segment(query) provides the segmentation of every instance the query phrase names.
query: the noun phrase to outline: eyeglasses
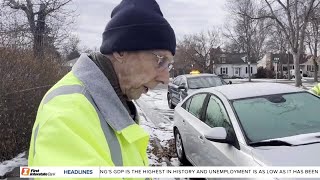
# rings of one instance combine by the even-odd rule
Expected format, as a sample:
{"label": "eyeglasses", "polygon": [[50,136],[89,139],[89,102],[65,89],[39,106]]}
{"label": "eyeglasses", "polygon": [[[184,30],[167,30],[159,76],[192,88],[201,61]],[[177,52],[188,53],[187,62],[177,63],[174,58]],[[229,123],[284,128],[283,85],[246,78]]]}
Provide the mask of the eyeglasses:
{"label": "eyeglasses", "polygon": [[153,52],[150,53],[152,54],[158,58],[158,67],[160,71],[162,71],[166,69],[168,69],[169,72],[172,69],[174,61],[173,58],[169,58],[164,56],[161,56]]}

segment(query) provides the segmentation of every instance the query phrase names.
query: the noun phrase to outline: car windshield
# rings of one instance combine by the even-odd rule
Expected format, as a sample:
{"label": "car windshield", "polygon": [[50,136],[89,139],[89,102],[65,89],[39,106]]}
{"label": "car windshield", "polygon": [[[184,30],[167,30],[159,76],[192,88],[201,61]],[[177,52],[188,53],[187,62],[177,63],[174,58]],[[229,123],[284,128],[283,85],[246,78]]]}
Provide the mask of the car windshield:
{"label": "car windshield", "polygon": [[320,104],[320,98],[317,97],[309,93],[304,92],[302,93],[282,94],[251,98],[249,99],[233,100],[233,106],[249,142],[256,142],[264,140],[278,138],[311,133],[320,132],[320,120],[319,116]]}
{"label": "car windshield", "polygon": [[206,88],[211,87],[219,86],[225,84],[221,79],[221,78],[213,76],[201,76],[197,77],[192,77],[187,79],[189,88],[192,89]]}

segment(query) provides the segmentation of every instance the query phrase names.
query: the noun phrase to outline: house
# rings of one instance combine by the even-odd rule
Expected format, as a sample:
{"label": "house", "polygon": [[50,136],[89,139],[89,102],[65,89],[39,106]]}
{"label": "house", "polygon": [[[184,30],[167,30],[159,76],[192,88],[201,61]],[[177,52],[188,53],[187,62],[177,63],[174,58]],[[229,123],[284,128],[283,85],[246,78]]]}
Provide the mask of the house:
{"label": "house", "polygon": [[[247,61],[245,61],[246,57],[246,53],[231,53],[223,52],[221,51],[214,59],[213,67],[214,71],[215,74],[220,75],[224,75],[230,78],[234,77],[238,77],[245,78],[249,77],[249,66]],[[253,75],[257,73],[257,64],[255,60],[251,58],[250,63],[250,67],[251,75]]]}
{"label": "house", "polygon": [[[305,74],[309,77],[314,77],[315,66],[314,65],[313,58],[314,57],[310,56],[306,59],[308,60],[300,65],[303,68],[301,68],[304,73],[305,71]],[[318,66],[318,71],[320,67],[320,57],[317,57],[316,59]],[[320,76],[319,72],[318,75],[319,76]]]}
{"label": "house", "polygon": [[[192,70],[197,70],[202,73],[213,73],[219,75],[224,75],[230,78],[235,77],[240,77],[244,78],[249,76],[249,72],[248,63],[243,60],[246,56],[246,53],[233,53],[225,52],[218,47],[210,49],[210,55],[205,67],[201,65],[187,56],[181,51],[177,48],[176,52],[174,65],[172,70],[170,72],[170,77],[174,77],[181,74],[189,74]],[[257,74],[257,62],[251,59],[250,66],[251,74]]]}
{"label": "house", "polygon": [[[268,53],[259,61],[258,62],[258,67],[263,67],[267,69],[275,71],[278,70],[281,74],[285,74],[287,72],[288,60],[289,62],[289,69],[294,69],[293,57],[292,54],[276,53],[278,54]],[[313,76],[314,68],[312,57],[313,56],[301,55],[299,59],[300,68],[305,75],[309,76]],[[320,64],[320,60],[318,57],[317,60],[318,64]],[[279,62],[277,63],[274,62],[275,59],[278,59]],[[279,66],[276,68],[274,67]]]}

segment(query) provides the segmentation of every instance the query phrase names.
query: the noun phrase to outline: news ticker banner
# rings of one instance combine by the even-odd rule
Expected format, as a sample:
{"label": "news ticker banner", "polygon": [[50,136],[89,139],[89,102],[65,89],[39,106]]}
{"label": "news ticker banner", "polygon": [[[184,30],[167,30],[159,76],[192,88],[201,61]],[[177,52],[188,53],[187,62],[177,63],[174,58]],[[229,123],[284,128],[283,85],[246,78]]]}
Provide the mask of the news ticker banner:
{"label": "news ticker banner", "polygon": [[20,167],[20,178],[34,178],[38,177],[45,178],[166,178],[170,177],[179,178],[251,178],[320,178],[320,167],[282,167],[278,166],[268,167],[241,167],[243,166],[223,167],[208,166],[204,167]]}

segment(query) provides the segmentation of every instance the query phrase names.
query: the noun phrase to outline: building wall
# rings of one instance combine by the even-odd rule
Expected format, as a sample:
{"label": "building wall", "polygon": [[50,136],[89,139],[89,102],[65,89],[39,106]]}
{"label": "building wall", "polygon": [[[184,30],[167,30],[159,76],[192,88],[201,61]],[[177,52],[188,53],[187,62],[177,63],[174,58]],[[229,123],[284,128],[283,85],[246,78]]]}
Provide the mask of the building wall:
{"label": "building wall", "polygon": [[[301,65],[305,65],[304,66],[303,72],[309,76],[312,77],[314,76],[314,72],[315,68],[313,61],[313,58],[309,58],[307,62],[306,62]],[[319,69],[320,60],[318,59],[317,58],[318,68]]]}
{"label": "building wall", "polygon": [[271,57],[271,53],[267,53],[267,55],[266,53],[260,61],[258,61],[257,67],[261,67],[266,68],[268,66],[269,60]]}
{"label": "building wall", "polygon": [[[234,76],[239,77],[240,77],[244,78],[249,76],[249,72],[247,71],[248,65],[244,64],[217,64],[219,65],[215,65],[215,74],[219,75],[224,74],[225,74],[230,78]],[[252,73],[250,74],[256,74],[257,72],[257,64],[251,64],[250,66],[252,69]],[[222,67],[222,71],[221,73],[221,69]],[[238,70],[238,75],[237,73]]]}

